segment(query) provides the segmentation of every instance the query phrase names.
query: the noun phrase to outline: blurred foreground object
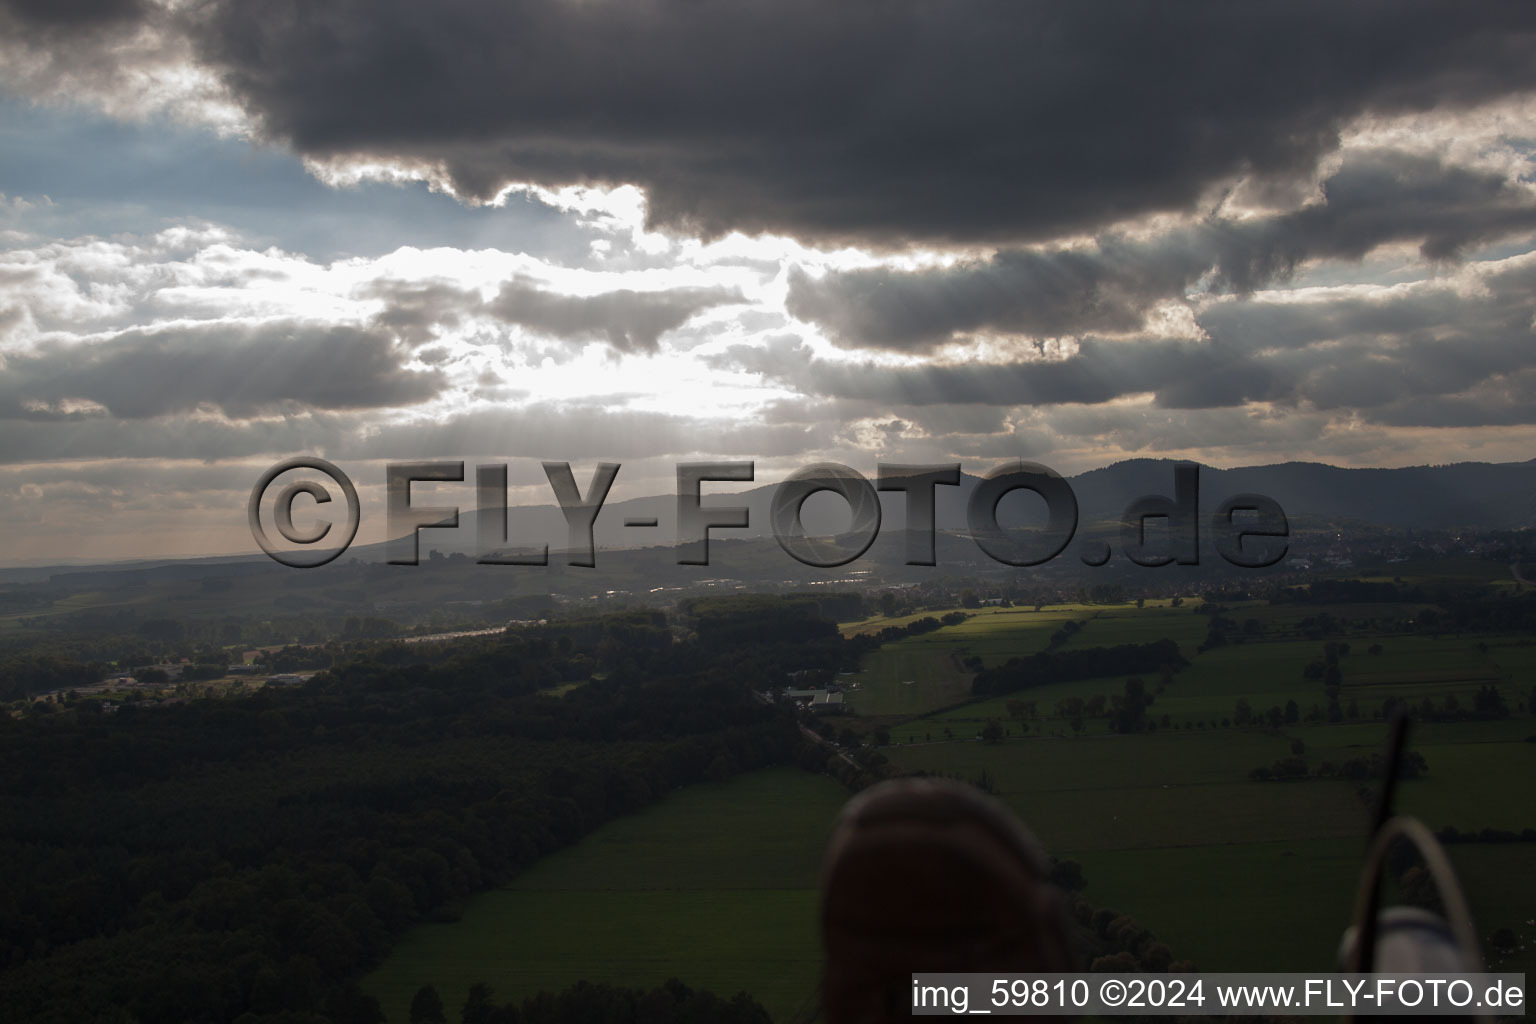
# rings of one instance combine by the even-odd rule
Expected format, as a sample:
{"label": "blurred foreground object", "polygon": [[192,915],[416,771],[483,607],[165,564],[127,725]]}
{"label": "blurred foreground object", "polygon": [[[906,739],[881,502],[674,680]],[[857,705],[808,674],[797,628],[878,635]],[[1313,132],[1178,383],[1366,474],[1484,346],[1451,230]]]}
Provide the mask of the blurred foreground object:
{"label": "blurred foreground object", "polygon": [[1063,972],[1076,970],[1062,895],[1047,882],[1048,861],[1031,834],[1005,806],[970,786],[938,779],[895,779],[877,785],[849,800],[828,846],[821,883],[821,923],[826,959],[821,992],[827,1024],[870,1024],[909,1017],[913,972]]}

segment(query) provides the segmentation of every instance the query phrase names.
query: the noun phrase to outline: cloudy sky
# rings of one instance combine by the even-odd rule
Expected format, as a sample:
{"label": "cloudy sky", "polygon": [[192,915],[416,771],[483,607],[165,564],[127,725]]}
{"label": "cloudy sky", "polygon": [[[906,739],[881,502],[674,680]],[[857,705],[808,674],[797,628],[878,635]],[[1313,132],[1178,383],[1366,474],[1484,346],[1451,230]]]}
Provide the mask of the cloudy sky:
{"label": "cloudy sky", "polygon": [[812,462],[958,461],[974,472],[1022,456],[1070,473],[1135,456],[1186,457],[1226,466],[1308,459],[1349,466],[1528,460],[1536,448],[1536,5],[1506,3],[1102,3],[567,0],[0,0],[0,522],[0,563],[253,550],[243,515],[249,488],[272,461],[309,452],[340,463],[365,494],[364,539],[373,539],[385,460],[458,459],[509,463],[514,502],[549,500],[537,459],[624,463],[612,499],[669,492],[678,460],[756,459],[761,482]]}

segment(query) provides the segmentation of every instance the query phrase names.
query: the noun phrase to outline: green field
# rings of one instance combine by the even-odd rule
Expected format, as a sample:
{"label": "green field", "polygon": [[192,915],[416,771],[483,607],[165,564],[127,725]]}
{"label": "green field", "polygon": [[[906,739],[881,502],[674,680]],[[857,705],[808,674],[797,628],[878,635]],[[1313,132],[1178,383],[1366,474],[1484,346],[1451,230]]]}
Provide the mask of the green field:
{"label": "green field", "polygon": [[956,646],[936,634],[907,638],[885,646],[866,657],[857,675],[839,680],[852,685],[847,699],[860,716],[910,716],[969,699],[971,674],[958,664]]}
{"label": "green field", "polygon": [[[888,644],[868,656],[856,677],[851,702],[860,716],[904,719],[890,725],[897,742],[931,739],[947,724],[956,736],[971,735],[990,719],[1006,719],[1009,699],[1036,700],[1044,718],[1062,696],[1118,695],[1125,681],[1121,677],[1042,685],[999,699],[968,703],[970,674],[957,659],[974,655],[990,666],[1045,650],[1051,635],[1070,619],[1086,624],[1064,644],[1064,650],[1174,639],[1191,663],[1157,699],[1156,716],[1168,715],[1172,725],[1216,724],[1233,717],[1237,698],[1246,699],[1257,715],[1294,700],[1302,712],[1327,703],[1323,683],[1303,677],[1307,665],[1323,657],[1323,641],[1274,632],[1203,652],[1196,651],[1208,625],[1206,618],[1183,608],[1121,606],[1095,609],[1088,606],[1051,607],[1037,613],[1028,608],[982,609],[966,622]],[[1521,688],[1536,675],[1536,647],[1528,637],[1384,636],[1372,633],[1355,639],[1339,664],[1343,675],[1342,704],[1354,700],[1362,717],[1370,719],[1389,696],[1417,704],[1427,695],[1438,703],[1451,694],[1467,706],[1478,687],[1491,683],[1503,687],[1512,705],[1522,700]],[[1296,617],[1296,608],[1255,606],[1232,611],[1237,620],[1269,610]],[[1351,607],[1374,612],[1385,606],[1324,606],[1336,620],[1367,621],[1345,613]],[[1090,721],[1087,732],[1102,731],[1104,726]],[[1379,643],[1380,654],[1367,653]]]}
{"label": "green field", "polygon": [[380,968],[363,981],[363,989],[379,999],[391,1024],[406,1024],[410,999],[421,984],[435,984],[453,1017],[472,983],[484,980],[503,999],[563,988],[580,979],[651,988],[673,977],[724,996],[747,990],[779,1021],[788,1021],[815,994],[821,947],[816,929],[817,871],[829,830],[847,794],[830,779],[790,768],[761,771],[724,782],[688,787],[638,814],[609,823],[573,847],[542,860],[508,886],[473,899],[457,923],[423,925],[406,934]]}
{"label": "green field", "polygon": [[[1497,685],[1511,709],[1509,719],[1416,724],[1410,746],[1426,758],[1429,773],[1400,785],[1396,806],[1433,827],[1520,829],[1536,826],[1527,789],[1536,772],[1536,721],[1527,709],[1536,656],[1529,636],[1394,635],[1389,629],[1412,609],[1405,605],[1231,606],[1224,615],[1260,624],[1241,641],[1199,653],[1210,620],[1189,605],[974,608],[965,622],[887,644],[868,655],[857,673],[840,677],[856,715],[839,724],[887,728],[894,743],[881,751],[896,770],[938,773],[985,783],[1025,821],[1053,854],[1082,862],[1088,903],[1130,914],[1203,970],[1329,970],[1351,910],[1375,784],[1334,778],[1256,783],[1249,772],[1297,755],[1313,770],[1376,754],[1386,737],[1379,710],[1387,697],[1442,706],[1449,695],[1468,708],[1479,686]],[[786,769],[678,792],[652,809],[606,826],[583,842],[534,866],[512,885],[474,900],[457,924],[424,926],[409,934],[367,985],[398,1023],[416,986],[431,980],[454,1009],[472,981],[485,979],[505,998],[590,979],[650,987],[675,974],[692,987],[754,994],[781,1023],[809,1008],[820,958],[815,929],[815,874],[828,826],[846,794],[826,779]],[[1166,682],[1148,677],[1154,731],[1114,734],[1105,718],[1086,718],[1080,734],[1055,710],[1058,699],[1121,696],[1125,680],[1118,676],[1047,684],[984,700],[971,700],[967,657],[992,665],[1040,652],[1067,620],[1082,623],[1067,649],[1175,639],[1191,663]],[[1453,845],[1451,849],[1484,941],[1499,927],[1516,931],[1524,950],[1487,961],[1502,970],[1536,969],[1536,863],[1536,843]],[[1293,700],[1302,714],[1327,702],[1323,683],[1303,675],[1325,645],[1300,633],[1302,621],[1323,611],[1346,626],[1340,700],[1356,707],[1356,719],[1238,728],[1229,723],[1241,698],[1260,716]],[[849,634],[910,621],[912,617],[844,624]],[[1009,730],[998,744],[978,741],[990,720]],[[1034,701],[1036,717],[1014,720],[1009,702]]]}
{"label": "green field", "polygon": [[[976,779],[984,774],[1052,852],[1083,863],[1089,902],[1130,913],[1204,970],[1328,970],[1350,911],[1370,810],[1355,784],[1343,781],[1255,783],[1244,780],[1248,768],[1289,753],[1289,739],[1260,732],[1222,730],[1214,732],[1005,741],[994,746],[971,741],[913,745],[888,751],[897,764]],[[1397,808],[1437,827],[1522,829],[1531,825],[1529,804],[1517,795],[1536,773],[1536,744],[1506,741],[1530,722],[1510,722],[1428,726],[1413,743],[1432,766],[1428,777],[1401,784]],[[1499,927],[1514,927],[1536,950],[1536,928],[1523,924],[1536,917],[1536,845],[1521,843],[1503,846],[1459,845],[1451,848],[1484,935]],[[1379,749],[1382,724],[1292,730],[1286,735],[1304,739],[1309,761],[1357,756]],[[1536,959],[1527,952],[1515,958],[1528,969]]]}
{"label": "green field", "polygon": [[[966,622],[886,644],[868,656],[855,678],[851,701],[860,716],[886,717],[919,715],[969,700],[971,673],[958,663],[961,657],[979,657],[985,665],[1003,664],[1011,658],[1024,658],[1047,649],[1051,636],[1070,620],[1086,624],[1067,646],[1096,646],[1147,642],[1168,634],[1192,649],[1205,634],[1206,622],[1185,608],[1171,609],[1160,603],[1139,610],[1133,605],[1102,607],[1083,605],[1051,605],[1036,611],[1031,607],[972,609]],[[840,627],[847,636],[960,609],[950,609],[902,617],[866,620]]]}
{"label": "green field", "polygon": [[1089,884],[1084,895],[1091,900],[1128,912],[1166,941],[1178,956],[1192,960],[1201,971],[1334,971],[1336,950],[1350,915],[1363,856],[1363,840],[1342,838],[1255,843],[1235,846],[1172,847],[1099,852],[1079,855]]}
{"label": "green field", "polygon": [[[1310,971],[1334,970],[1339,942],[1349,921],[1363,859],[1363,842],[1355,837],[1256,844],[1234,847],[1170,848],[1090,853],[1080,856],[1089,885],[1085,895],[1092,901],[1130,912],[1201,970]],[[1491,845],[1454,845],[1448,849],[1471,908],[1489,970],[1536,972],[1536,871],[1536,855],[1527,844]],[[1524,951],[1502,956],[1491,949],[1490,935],[1507,926],[1523,941]]]}
{"label": "green field", "polygon": [[1137,609],[1133,604],[1096,609],[1090,614],[1078,618],[1086,624],[1066,642],[1063,648],[1067,650],[1153,642],[1166,638],[1176,641],[1186,656],[1193,656],[1195,649],[1205,637],[1208,623],[1205,616],[1195,614],[1190,606],[1177,608],[1153,607]]}
{"label": "green field", "polygon": [[1293,839],[1363,835],[1367,811],[1351,783],[1335,782],[1256,784],[1245,778],[1252,767],[1273,762],[1289,752],[1288,741],[1265,734],[1228,730],[1207,733],[1024,739],[991,745],[970,741],[892,748],[890,758],[902,767],[948,773],[974,780],[986,772],[1000,797],[1016,811],[1054,853],[1073,856],[1087,851],[1254,843]]}
{"label": "green field", "polygon": [[[1078,607],[1064,613],[990,609],[963,624],[886,646],[867,661],[887,677],[905,675],[906,709],[933,708],[887,725],[894,744],[882,752],[901,770],[936,772],[987,783],[1027,822],[1052,852],[1083,863],[1090,902],[1128,912],[1206,970],[1329,969],[1350,910],[1370,810],[1371,786],[1339,779],[1257,783],[1247,773],[1292,754],[1294,740],[1311,769],[1379,753],[1386,733],[1379,714],[1385,698],[1441,704],[1451,695],[1468,709],[1479,686],[1497,685],[1514,714],[1505,720],[1417,724],[1410,744],[1431,766],[1428,776],[1401,784],[1396,806],[1438,828],[1522,830],[1536,825],[1527,790],[1536,772],[1536,724],[1525,707],[1536,670],[1536,645],[1526,636],[1403,635],[1387,632],[1419,606],[1395,605],[1272,606],[1254,603],[1229,606],[1226,616],[1260,623],[1243,641],[1198,653],[1209,619],[1186,608]],[[1165,727],[1143,734],[1115,735],[1105,719],[1087,718],[1080,736],[1055,711],[1058,699],[1120,695],[1125,679],[1112,677],[1038,685],[1001,697],[958,703],[952,676],[925,678],[916,651],[934,663],[946,646],[992,663],[1043,649],[1050,634],[1069,618],[1083,623],[1067,649],[1175,638],[1191,662],[1156,695],[1148,716]],[[1514,927],[1527,945],[1510,963],[1529,965],[1536,947],[1535,845],[1453,846],[1480,927]],[[1325,612],[1346,626],[1340,704],[1355,704],[1357,720],[1237,729],[1229,725],[1240,697],[1259,715],[1294,700],[1302,714],[1326,703],[1325,687],[1303,670],[1325,653],[1322,640],[1301,636],[1301,622]],[[1010,718],[1009,703],[1034,701],[1036,715],[1023,722]],[[1002,743],[978,742],[989,720],[1007,728]]]}

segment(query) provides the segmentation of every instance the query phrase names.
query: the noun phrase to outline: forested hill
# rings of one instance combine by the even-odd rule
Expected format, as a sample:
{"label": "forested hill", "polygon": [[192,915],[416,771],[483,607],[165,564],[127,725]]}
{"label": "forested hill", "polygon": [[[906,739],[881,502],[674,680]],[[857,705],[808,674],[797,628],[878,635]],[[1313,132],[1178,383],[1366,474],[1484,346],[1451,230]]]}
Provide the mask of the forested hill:
{"label": "forested hill", "polygon": [[798,668],[840,665],[847,642],[822,625],[817,603],[801,600],[764,619],[755,606],[700,606],[677,618],[638,613],[562,623],[449,646],[385,645],[315,677],[300,690],[100,714],[76,708],[17,720],[0,716],[0,977],[0,1020],[28,1024],[377,1023],[379,1007],[352,986],[409,924],[448,914],[469,894],[502,883],[537,858],[681,785],[793,759],[800,741],[792,715],[751,695]]}
{"label": "forested hill", "polygon": [[[1518,529],[1536,522],[1536,460],[1516,463],[1468,463],[1388,468],[1352,468],[1309,462],[1227,468],[1199,467],[1201,507],[1208,512],[1229,496],[1254,492],[1274,499],[1293,517],[1352,520],[1403,529]],[[1067,477],[1084,520],[1116,520],[1130,503],[1145,495],[1174,495],[1174,459],[1131,459]],[[595,523],[594,540],[599,547],[620,548],[640,544],[675,544],[677,498],[673,493],[606,502]],[[766,484],[733,495],[717,484],[705,487],[705,506],[741,506],[749,509],[749,527],[715,532],[717,540],[771,536],[771,506],[778,485]],[[508,536],[524,544],[564,546],[569,533],[562,512],[552,504],[512,507],[507,514]],[[968,531],[967,505],[980,478],[1004,464],[964,464],[959,485],[934,488],[936,525],[940,531]],[[849,513],[842,499],[826,496],[810,498],[801,509],[803,527],[809,535],[828,535],[848,529]],[[476,553],[480,511],[464,507],[456,530],[430,530],[422,534],[422,547]],[[905,524],[904,495],[893,491],[881,495],[887,529]],[[349,554],[367,560],[382,560],[388,556],[385,544],[354,547]],[[623,524],[628,518],[657,519],[658,529],[640,536]],[[876,465],[851,466],[875,483]]]}

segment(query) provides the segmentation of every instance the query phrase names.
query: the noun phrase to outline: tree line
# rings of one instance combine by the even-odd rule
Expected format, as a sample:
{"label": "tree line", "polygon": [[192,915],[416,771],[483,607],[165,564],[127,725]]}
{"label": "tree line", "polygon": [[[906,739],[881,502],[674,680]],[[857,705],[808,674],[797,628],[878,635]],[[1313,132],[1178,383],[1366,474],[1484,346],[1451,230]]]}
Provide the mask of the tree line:
{"label": "tree line", "polygon": [[[663,1020],[677,1024],[773,1024],[765,1008],[743,992],[726,999],[707,991],[695,991],[674,977],[651,991],[581,981],[557,993],[542,992],[521,1001],[495,1002],[491,988],[483,983],[474,984],[454,1019],[459,1024],[576,1024],[600,1021],[604,1024],[654,1024]],[[435,987],[427,984],[419,989],[411,1002],[409,1024],[449,1024],[449,1015]]]}
{"label": "tree line", "polygon": [[976,696],[994,696],[1052,683],[1115,675],[1130,676],[1158,673],[1165,668],[1174,671],[1188,664],[1175,641],[1165,638],[1154,642],[1069,650],[1046,650],[1024,658],[1011,658],[1003,665],[980,669],[972,680],[972,693]]}

